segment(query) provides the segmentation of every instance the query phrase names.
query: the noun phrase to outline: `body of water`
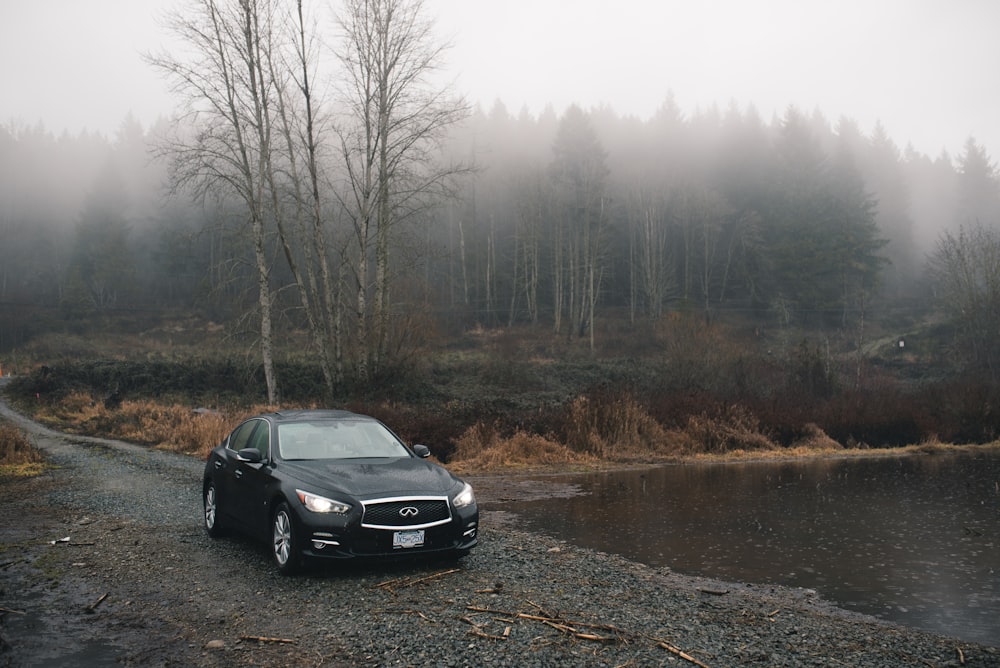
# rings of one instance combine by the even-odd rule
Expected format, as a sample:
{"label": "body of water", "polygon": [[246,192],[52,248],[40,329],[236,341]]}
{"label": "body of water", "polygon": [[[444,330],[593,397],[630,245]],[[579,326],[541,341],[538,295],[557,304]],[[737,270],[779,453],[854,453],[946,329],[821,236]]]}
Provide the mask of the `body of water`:
{"label": "body of water", "polygon": [[966,454],[928,454],[903,457],[665,466],[646,470],[545,477],[549,484],[571,484],[581,492],[572,497],[503,503],[503,509],[517,513],[530,528],[588,547],[680,572],[734,581],[779,584],[813,589],[843,607],[907,625],[1000,647],[1000,454],[993,452]]}

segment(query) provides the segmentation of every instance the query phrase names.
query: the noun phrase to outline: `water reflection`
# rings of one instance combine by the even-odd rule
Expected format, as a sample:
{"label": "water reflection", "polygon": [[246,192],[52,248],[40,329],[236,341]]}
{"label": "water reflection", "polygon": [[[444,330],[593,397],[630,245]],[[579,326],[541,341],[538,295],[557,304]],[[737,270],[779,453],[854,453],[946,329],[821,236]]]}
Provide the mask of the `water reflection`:
{"label": "water reflection", "polygon": [[681,572],[737,581],[772,583],[811,588],[846,608],[969,640],[1000,645],[1000,475],[1000,454],[981,453],[969,455],[929,455],[884,459],[670,466],[648,470],[557,477],[578,484],[585,494],[576,497],[504,504],[503,509],[517,512],[529,526],[578,544]]}

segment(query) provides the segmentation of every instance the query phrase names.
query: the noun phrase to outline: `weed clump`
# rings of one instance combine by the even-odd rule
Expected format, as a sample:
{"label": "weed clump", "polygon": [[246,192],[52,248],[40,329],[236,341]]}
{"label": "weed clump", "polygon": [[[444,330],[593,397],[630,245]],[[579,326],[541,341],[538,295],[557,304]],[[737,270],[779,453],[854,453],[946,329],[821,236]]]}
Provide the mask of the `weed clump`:
{"label": "weed clump", "polygon": [[685,450],[690,453],[711,453],[716,454],[737,451],[756,451],[778,449],[777,445],[763,432],[758,418],[745,407],[738,405],[730,405],[717,414],[703,413],[689,416],[686,427],[682,430],[685,443]]}
{"label": "weed clump", "polygon": [[675,445],[668,433],[632,396],[626,393],[619,394],[603,393],[591,397],[583,396],[572,401],[566,408],[562,426],[563,439],[573,451],[612,461],[626,461],[631,459],[675,453]]}
{"label": "weed clump", "polygon": [[0,422],[0,476],[27,477],[40,474],[45,468],[46,461],[44,456],[29,440],[22,430],[6,422]]}
{"label": "weed clump", "polygon": [[459,473],[472,471],[479,472],[529,468],[534,466],[571,465],[587,466],[599,463],[599,459],[591,454],[578,452],[550,438],[518,430],[508,436],[502,435],[495,425],[477,423],[466,430],[458,440],[449,467]]}

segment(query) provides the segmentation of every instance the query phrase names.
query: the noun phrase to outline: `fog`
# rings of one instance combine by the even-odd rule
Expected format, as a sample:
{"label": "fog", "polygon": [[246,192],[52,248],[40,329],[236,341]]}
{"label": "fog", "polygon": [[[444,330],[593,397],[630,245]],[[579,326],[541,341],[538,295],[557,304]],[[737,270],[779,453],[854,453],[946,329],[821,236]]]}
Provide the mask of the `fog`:
{"label": "fog", "polygon": [[[654,317],[663,305],[701,303],[702,308],[766,309],[793,293],[806,314],[858,308],[877,284],[880,299],[927,303],[926,260],[941,232],[974,221],[1000,225],[1000,199],[995,157],[1000,150],[1000,89],[994,83],[1000,45],[988,32],[1000,23],[1000,4],[976,0],[946,2],[687,2],[597,2],[425,0],[440,37],[452,40],[446,67],[435,75],[466,95],[472,113],[465,124],[450,128],[448,160],[474,159],[478,177],[459,184],[459,198],[408,222],[397,238],[399,295],[492,324],[537,318],[540,310],[562,308],[545,255],[557,256],[562,233],[551,191],[534,188],[551,175],[565,126],[593,145],[607,175],[598,232],[606,246],[586,259],[604,274],[593,303],[636,311],[643,299]],[[46,0],[0,4],[0,186],[0,302],[24,304],[88,304],[90,308],[200,305],[212,316],[240,310],[250,272],[239,221],[220,203],[168,198],[167,166],[148,152],[165,130],[174,103],[164,82],[142,59],[144,53],[178,48],[161,24],[164,10],[184,5],[166,0]],[[825,279],[803,263],[793,237],[809,224],[818,228],[807,254],[841,253]],[[638,238],[643,224],[662,236],[641,288],[636,253],[651,240]],[[827,236],[847,219],[858,223],[854,258]],[[532,235],[534,276],[526,277],[524,234]],[[848,299],[843,266],[861,266]],[[525,281],[539,288],[523,305]]]}
{"label": "fog", "polygon": [[[717,0],[710,2],[627,0],[611,3],[600,0],[511,0],[501,3],[464,0],[425,0],[442,36],[452,43],[447,77],[476,104],[488,109],[499,99],[515,114],[523,107],[538,115],[550,104],[558,114],[573,102],[586,109],[607,104],[620,114],[649,119],[671,91],[686,114],[714,105],[753,105],[766,121],[792,105],[809,112],[818,109],[829,118],[851,117],[866,134],[880,121],[896,144],[936,157],[944,150],[956,155],[971,135],[993,156],[1000,154],[1000,87],[995,86],[995,67],[1000,61],[1000,44],[993,33],[1000,22],[1000,4],[987,0],[846,0],[836,3],[794,0]],[[172,101],[163,81],[141,61],[140,53],[172,45],[159,20],[167,9],[184,5],[182,0],[39,0],[32,2],[3,1],[0,6],[0,122],[41,123],[55,134],[87,130],[112,135],[129,112],[146,127],[171,110]]]}

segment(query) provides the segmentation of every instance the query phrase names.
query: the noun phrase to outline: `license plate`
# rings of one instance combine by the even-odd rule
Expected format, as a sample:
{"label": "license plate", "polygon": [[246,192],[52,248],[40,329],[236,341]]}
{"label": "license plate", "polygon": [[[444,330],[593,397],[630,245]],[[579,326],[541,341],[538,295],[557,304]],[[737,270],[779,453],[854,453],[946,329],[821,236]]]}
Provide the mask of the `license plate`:
{"label": "license plate", "polygon": [[424,530],[415,530],[411,531],[398,531],[394,533],[393,540],[393,548],[410,548],[419,547],[424,544]]}

